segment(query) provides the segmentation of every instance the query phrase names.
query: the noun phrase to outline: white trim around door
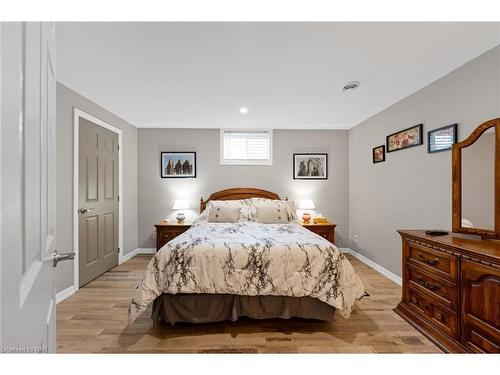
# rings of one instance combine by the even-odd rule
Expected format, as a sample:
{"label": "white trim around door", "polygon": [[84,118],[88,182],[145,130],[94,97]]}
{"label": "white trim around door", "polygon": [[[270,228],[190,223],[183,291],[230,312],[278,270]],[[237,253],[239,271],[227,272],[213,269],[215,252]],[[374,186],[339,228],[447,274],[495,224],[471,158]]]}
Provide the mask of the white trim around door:
{"label": "white trim around door", "polygon": [[123,150],[122,143],[122,130],[107,123],[75,107],[74,106],[73,111],[74,150],[73,161],[74,174],[73,183],[73,246],[75,254],[73,272],[74,277],[73,280],[75,293],[79,288],[79,217],[78,213],[79,205],[79,118],[83,118],[109,130],[117,134],[119,147],[118,154],[118,162],[119,166],[118,171],[119,177],[118,196],[119,194],[118,237],[119,257],[118,263],[121,264],[123,261],[123,185],[123,175],[122,171],[123,165],[123,161],[122,154]]}

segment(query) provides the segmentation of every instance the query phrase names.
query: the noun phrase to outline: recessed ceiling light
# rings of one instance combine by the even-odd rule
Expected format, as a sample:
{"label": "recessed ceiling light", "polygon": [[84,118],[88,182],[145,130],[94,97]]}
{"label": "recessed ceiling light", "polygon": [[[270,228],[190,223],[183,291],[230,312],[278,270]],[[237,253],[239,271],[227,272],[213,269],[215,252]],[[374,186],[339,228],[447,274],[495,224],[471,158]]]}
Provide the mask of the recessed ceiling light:
{"label": "recessed ceiling light", "polygon": [[248,113],[248,109],[246,107],[242,107],[239,109],[240,113],[244,114]]}
{"label": "recessed ceiling light", "polygon": [[347,83],[346,83],[344,87],[343,86],[343,91],[345,92],[349,92],[353,91],[359,87],[360,83],[359,81],[352,81]]}

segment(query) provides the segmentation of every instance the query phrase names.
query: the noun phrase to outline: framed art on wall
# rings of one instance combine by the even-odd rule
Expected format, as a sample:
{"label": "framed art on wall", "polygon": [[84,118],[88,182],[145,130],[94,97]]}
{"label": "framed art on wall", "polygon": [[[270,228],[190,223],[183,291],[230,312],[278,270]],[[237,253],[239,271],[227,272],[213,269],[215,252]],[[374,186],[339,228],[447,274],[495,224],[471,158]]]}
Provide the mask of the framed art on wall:
{"label": "framed art on wall", "polygon": [[432,130],[427,133],[428,137],[428,153],[432,153],[444,151],[451,149],[453,144],[457,143],[457,124],[453,124],[446,126]]}
{"label": "framed art on wall", "polygon": [[423,124],[419,124],[392,134],[386,137],[386,146],[387,152],[392,152],[416,146],[423,144]]}
{"label": "framed art on wall", "polygon": [[313,180],[326,180],[328,177],[328,157],[327,153],[300,153],[302,154],[295,153],[293,156],[293,163],[294,179]]}
{"label": "framed art on wall", "polygon": [[196,152],[161,152],[161,178],[196,178]]}
{"label": "framed art on wall", "polygon": [[385,160],[385,145],[379,145],[381,146],[374,147],[372,153],[372,159],[373,163],[377,163],[384,162]]}

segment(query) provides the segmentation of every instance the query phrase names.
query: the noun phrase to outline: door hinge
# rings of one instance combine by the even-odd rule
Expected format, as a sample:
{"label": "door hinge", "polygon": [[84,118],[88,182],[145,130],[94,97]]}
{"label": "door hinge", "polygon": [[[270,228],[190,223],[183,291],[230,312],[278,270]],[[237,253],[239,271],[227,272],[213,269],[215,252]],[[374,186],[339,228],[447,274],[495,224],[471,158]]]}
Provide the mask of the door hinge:
{"label": "door hinge", "polygon": [[119,150],[120,149],[120,145],[118,143],[117,145],[117,149]]}
{"label": "door hinge", "polygon": [[120,254],[120,248],[118,246],[118,254]]}
{"label": "door hinge", "polygon": [[119,195],[117,197],[119,203],[120,199],[120,196]]}

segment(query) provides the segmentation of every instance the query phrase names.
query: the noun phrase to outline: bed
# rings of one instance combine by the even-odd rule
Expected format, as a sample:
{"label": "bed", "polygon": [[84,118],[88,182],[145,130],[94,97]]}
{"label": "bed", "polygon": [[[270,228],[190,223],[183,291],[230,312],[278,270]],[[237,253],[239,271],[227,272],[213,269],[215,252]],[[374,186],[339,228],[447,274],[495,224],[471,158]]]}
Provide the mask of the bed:
{"label": "bed", "polygon": [[[235,188],[215,192],[206,200],[200,199],[200,218],[190,229],[166,244],[151,260],[129,306],[129,319],[131,323],[152,303],[152,317],[153,321],[203,323],[230,320],[234,321],[243,316],[255,319],[296,317],[330,321],[336,311],[345,318],[349,317],[356,301],[363,296],[364,287],[348,260],[333,244],[299,225],[291,202],[281,200],[277,194],[265,190],[250,188]],[[216,207],[240,207],[238,222],[211,222],[217,216]],[[255,220],[256,211],[265,212],[265,207],[271,207],[270,212],[279,214],[280,222]],[[280,216],[286,211],[287,221]]]}

